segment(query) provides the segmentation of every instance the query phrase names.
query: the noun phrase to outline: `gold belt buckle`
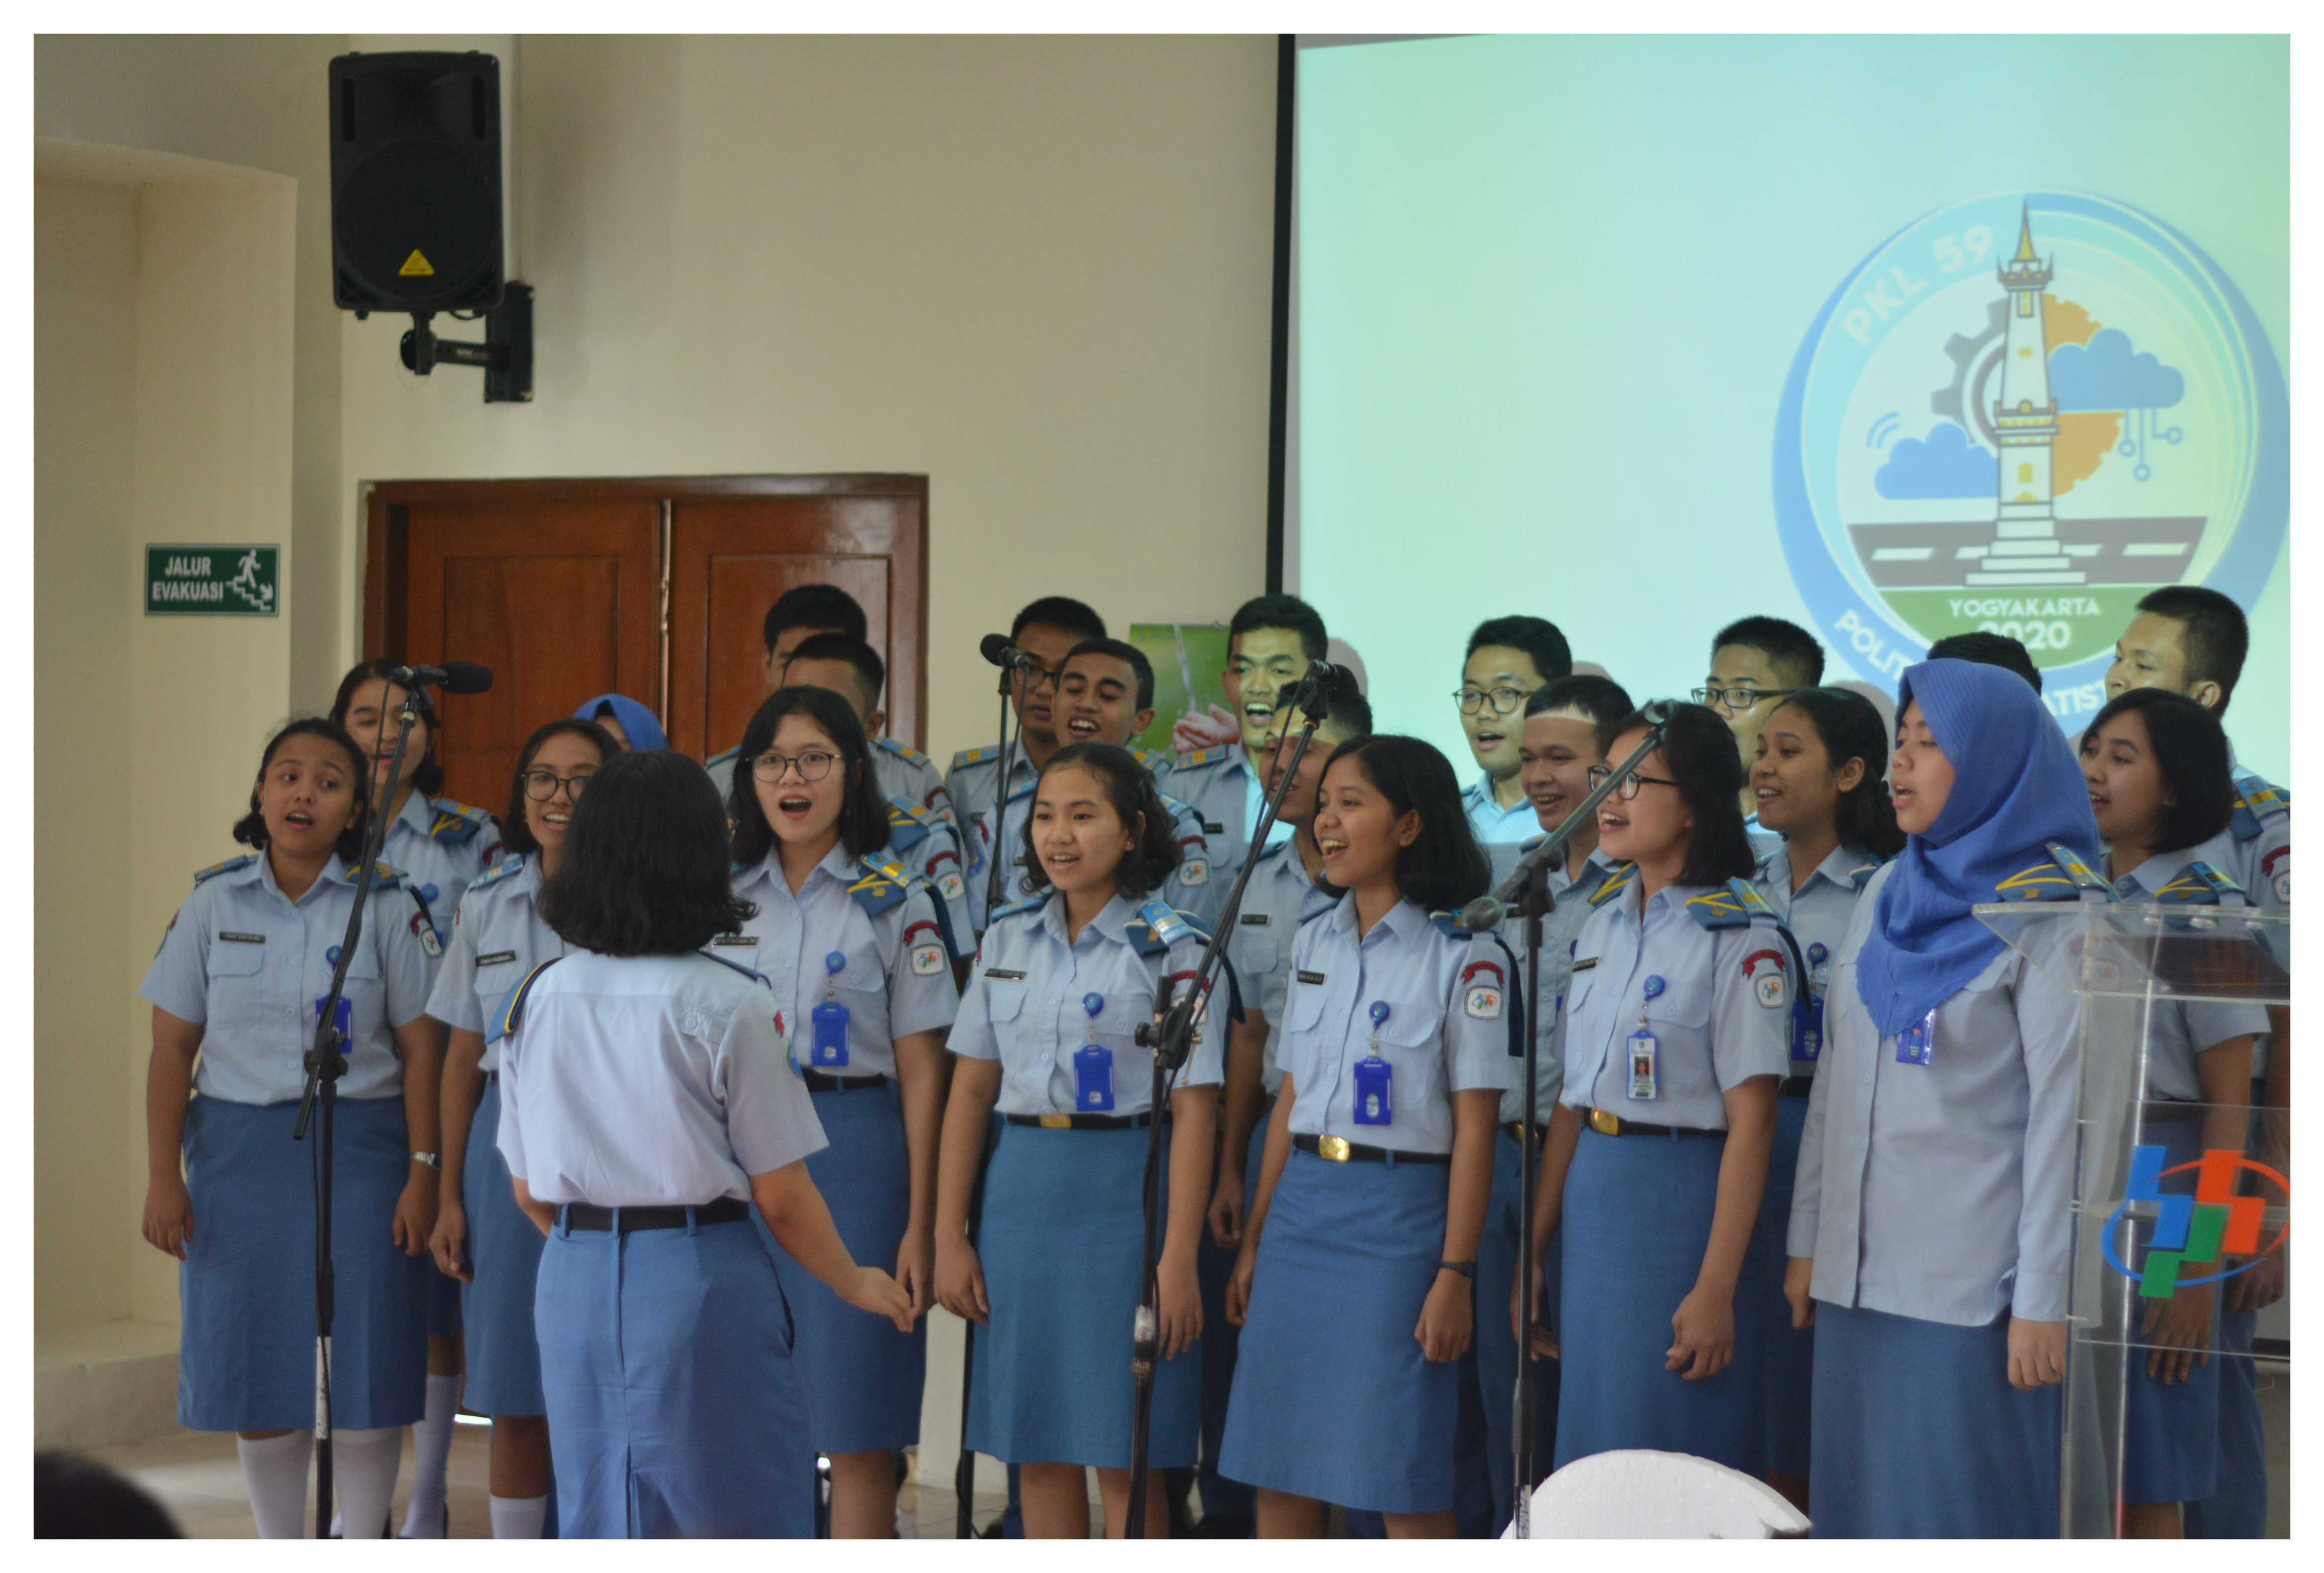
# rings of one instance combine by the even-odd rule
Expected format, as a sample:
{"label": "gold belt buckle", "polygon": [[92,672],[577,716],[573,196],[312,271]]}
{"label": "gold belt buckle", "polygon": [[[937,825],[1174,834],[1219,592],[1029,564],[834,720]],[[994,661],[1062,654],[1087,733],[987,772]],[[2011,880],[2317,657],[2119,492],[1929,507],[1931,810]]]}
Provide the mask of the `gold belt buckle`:
{"label": "gold belt buckle", "polygon": [[1334,1163],[1344,1163],[1350,1161],[1350,1144],[1345,1138],[1333,1135],[1323,1135],[1318,1137],[1318,1155]]}
{"label": "gold belt buckle", "polygon": [[1600,1109],[1593,1108],[1590,1115],[1590,1124],[1592,1129],[1608,1136],[1619,1136],[1621,1132],[1621,1122],[1618,1118]]}
{"label": "gold belt buckle", "polygon": [[1071,1129],[1073,1117],[1069,1114],[1056,1113],[1043,1113],[1038,1118],[1039,1128],[1053,1129]]}

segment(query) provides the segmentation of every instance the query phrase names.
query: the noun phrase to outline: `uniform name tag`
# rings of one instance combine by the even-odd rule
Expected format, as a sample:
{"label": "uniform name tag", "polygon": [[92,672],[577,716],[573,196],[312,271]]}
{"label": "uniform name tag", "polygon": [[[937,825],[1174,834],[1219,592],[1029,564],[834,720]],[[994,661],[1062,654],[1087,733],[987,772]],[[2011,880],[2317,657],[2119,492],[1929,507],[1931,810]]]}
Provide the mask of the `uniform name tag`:
{"label": "uniform name tag", "polygon": [[223,942],[262,944],[266,942],[263,934],[223,931],[218,934],[218,939]]}
{"label": "uniform name tag", "polygon": [[1306,970],[1300,970],[1297,973],[1297,981],[1303,984],[1314,985],[1322,985],[1325,980],[1325,973]]}
{"label": "uniform name tag", "polygon": [[755,947],[758,942],[755,937],[748,935],[723,935],[715,937],[711,943],[715,946],[724,947]]}
{"label": "uniform name tag", "polygon": [[1242,925],[1264,925],[1269,923],[1269,915],[1262,913],[1241,914],[1239,920]]}
{"label": "uniform name tag", "polygon": [[1023,970],[995,968],[987,968],[983,974],[987,979],[1007,980],[1023,980],[1027,975]]}
{"label": "uniform name tag", "polygon": [[512,950],[487,953],[477,957],[475,964],[480,967],[506,963],[517,960],[517,952]]}
{"label": "uniform name tag", "polygon": [[1593,969],[1599,964],[1600,958],[1596,956],[1576,960],[1570,970],[1576,973]]}
{"label": "uniform name tag", "polygon": [[1204,830],[1206,834],[1215,835],[1223,833],[1225,828],[1224,823],[1205,820],[1202,822]]}

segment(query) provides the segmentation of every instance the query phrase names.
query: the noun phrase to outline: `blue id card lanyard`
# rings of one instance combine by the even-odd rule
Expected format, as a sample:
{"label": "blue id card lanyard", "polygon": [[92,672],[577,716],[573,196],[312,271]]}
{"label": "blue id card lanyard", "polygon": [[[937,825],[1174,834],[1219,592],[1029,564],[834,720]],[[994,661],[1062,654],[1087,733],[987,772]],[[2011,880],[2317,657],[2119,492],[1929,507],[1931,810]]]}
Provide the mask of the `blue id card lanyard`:
{"label": "blue id card lanyard", "polygon": [[[1646,1006],[1642,1002],[1637,1027],[1626,1042],[1628,1066],[1628,1098],[1633,1100],[1655,1100],[1658,1097],[1658,1038],[1649,1029]],[[1646,980],[1643,991],[1646,1002],[1659,998],[1667,986],[1661,975],[1651,975]]]}
{"label": "blue id card lanyard", "polygon": [[1922,1020],[1897,1035],[1896,1062],[1901,1064],[1927,1066],[1932,1063],[1935,1012],[1932,1010]]}
{"label": "blue id card lanyard", "polygon": [[827,954],[825,960],[827,973],[825,998],[811,1011],[812,1036],[811,1064],[817,1069],[844,1067],[849,1064],[848,1033],[851,1013],[848,1007],[835,999],[835,979],[847,964],[844,953],[835,951]]}
{"label": "blue id card lanyard", "polygon": [[1385,1127],[1393,1124],[1392,1068],[1380,1055],[1379,1031],[1391,1014],[1388,1003],[1375,1000],[1369,1008],[1371,1029],[1368,1055],[1355,1066],[1354,1122],[1360,1125]]}
{"label": "blue id card lanyard", "polygon": [[1097,1019],[1105,1004],[1104,997],[1096,991],[1084,995],[1082,1004],[1089,1020],[1087,1042],[1074,1056],[1076,1088],[1075,1108],[1083,1112],[1107,1112],[1116,1108],[1112,1081],[1113,1057],[1111,1049],[1097,1042]]}

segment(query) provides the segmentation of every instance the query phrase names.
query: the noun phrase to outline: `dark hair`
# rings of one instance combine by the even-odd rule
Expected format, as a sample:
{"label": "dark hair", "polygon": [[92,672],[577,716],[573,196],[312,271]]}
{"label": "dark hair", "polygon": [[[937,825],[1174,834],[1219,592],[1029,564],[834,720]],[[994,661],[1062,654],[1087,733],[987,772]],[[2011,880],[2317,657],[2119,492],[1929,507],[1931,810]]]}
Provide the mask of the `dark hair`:
{"label": "dark hair", "polygon": [[1636,707],[1627,691],[1610,678],[1589,674],[1574,674],[1550,680],[1528,696],[1523,714],[1529,717],[1558,710],[1578,710],[1602,725],[1606,722],[1629,713]]}
{"label": "dark hair", "polygon": [[[1098,778],[1111,806],[1125,826],[1139,825],[1136,844],[1124,855],[1114,874],[1118,892],[1127,896],[1142,896],[1159,889],[1182,858],[1172,819],[1150,773],[1124,747],[1097,742],[1081,742],[1062,747],[1041,770],[1041,779],[1060,768],[1077,765]],[[1035,814],[1029,803],[1022,832],[1025,853],[1024,891],[1031,895],[1047,890],[1050,882],[1035,844]]]}
{"label": "dark hair", "polygon": [[1741,618],[1720,630],[1712,639],[1711,654],[1714,661],[1718,649],[1734,644],[1761,650],[1785,675],[1785,685],[1802,687],[1815,685],[1821,683],[1824,667],[1823,649],[1807,630],[1785,620],[1761,615]]}
{"label": "dark hair", "polygon": [[560,869],[542,887],[537,907],[543,921],[569,944],[611,956],[678,954],[699,949],[717,935],[735,931],[756,909],[732,892],[726,819],[704,767],[670,750],[622,751],[603,764],[575,810]]}
{"label": "dark hair", "polygon": [[234,841],[263,851],[269,847],[269,833],[260,806],[260,786],[279,749],[292,737],[306,735],[318,736],[342,749],[348,757],[355,812],[335,844],[335,851],[351,869],[363,856],[369,812],[371,773],[362,750],[342,726],[329,720],[310,716],[292,720],[273,735],[263,750],[261,766],[251,791],[248,812],[231,827]]}
{"label": "dark hair", "polygon": [[792,587],[778,598],[767,612],[762,624],[764,648],[771,654],[781,634],[790,629],[803,627],[842,633],[857,639],[866,639],[868,625],[865,611],[854,598],[838,586],[824,584],[811,584]]}
{"label": "dark hair", "polygon": [[[1462,799],[1459,781],[1448,759],[1432,744],[1409,735],[1375,734],[1341,743],[1325,764],[1325,775],[1344,758],[1352,759],[1397,816],[1416,811],[1422,824],[1418,837],[1397,852],[1393,873],[1400,895],[1430,912],[1455,911],[1489,888],[1491,866],[1472,833]],[[1319,879],[1318,888],[1335,896],[1344,892]]]}
{"label": "dark hair", "polygon": [[[426,686],[417,689],[418,713],[426,724],[427,745],[412,778],[413,789],[431,798],[442,790],[445,774],[437,752],[441,736],[441,720]],[[384,658],[360,661],[345,675],[338,687],[327,719],[344,730],[355,692],[369,681],[377,680],[396,687],[390,677],[400,663]],[[370,762],[358,749],[357,757],[368,777]]]}
{"label": "dark hair", "polygon": [[2028,682],[2037,694],[2043,692],[2043,678],[2023,643],[2014,638],[1987,630],[1969,630],[1942,638],[1930,647],[1927,659],[1952,658],[1997,667],[2015,672]]}
{"label": "dark hair", "polygon": [[1504,647],[1517,649],[1529,656],[1539,676],[1547,681],[1570,676],[1572,663],[1569,642],[1556,625],[1544,619],[1525,615],[1511,615],[1487,620],[1477,626],[1469,639],[1463,661],[1485,647]]}
{"label": "dark hair", "polygon": [[2248,624],[2241,607],[2226,594],[2198,585],[2172,585],[2154,590],[2137,603],[2138,611],[2173,620],[2182,624],[2181,640],[2189,681],[2215,681],[2221,688],[2220,712],[2224,712],[2239,678],[2248,650]]}
{"label": "dark hair", "polygon": [[[844,662],[853,669],[865,690],[867,709],[877,705],[884,687],[885,664],[876,650],[861,638],[834,631],[814,634],[793,649],[788,661],[818,660]],[[787,662],[784,683],[788,684]]]}
{"label": "dark hair", "polygon": [[785,716],[805,715],[829,736],[839,752],[847,778],[837,823],[841,842],[852,859],[887,849],[890,837],[888,806],[879,785],[863,725],[844,698],[830,690],[807,685],[785,685],[763,701],[746,726],[736,756],[726,807],[733,824],[733,856],[735,863],[747,868],[765,860],[777,840],[759,799],[751,761],[770,747]]}
{"label": "dark hair", "polygon": [[585,739],[599,750],[600,767],[623,750],[610,735],[593,722],[567,717],[551,721],[536,729],[522,746],[512,775],[509,809],[500,826],[502,849],[512,854],[528,855],[540,850],[540,844],[530,827],[523,778],[542,746],[556,736],[568,734]]}
{"label": "dark hair", "polygon": [[1014,643],[1027,628],[1038,625],[1057,629],[1081,639],[1107,638],[1109,630],[1102,618],[1089,604],[1070,597],[1054,595],[1038,598],[1021,608],[1011,623],[1010,638]]}
{"label": "dark hair", "polygon": [[2232,778],[2227,739],[2216,713],[2184,695],[2160,689],[2145,688],[2126,692],[2102,707],[2081,736],[2080,747],[2087,747],[2103,724],[2124,713],[2141,712],[2166,790],[2177,802],[2164,811],[2157,852],[2174,852],[2192,847],[2219,833],[2230,823],[2237,796]]}
{"label": "dark hair", "polygon": [[1347,667],[1334,664],[1331,681],[1326,692],[1328,719],[1323,724],[1339,732],[1345,741],[1355,741],[1374,734],[1374,713],[1367,697],[1360,691],[1353,673]]}
{"label": "dark hair", "polygon": [[1066,656],[1065,665],[1084,655],[1103,656],[1120,660],[1131,669],[1136,694],[1136,709],[1144,710],[1152,707],[1155,692],[1155,676],[1152,666],[1147,656],[1133,644],[1104,637],[1083,639]]}
{"label": "dark hair", "polygon": [[1861,695],[1842,688],[1821,686],[1799,691],[1778,705],[1778,712],[1796,708],[1807,718],[1827,751],[1829,762],[1835,771],[1851,759],[1861,759],[1865,768],[1862,780],[1839,796],[1834,817],[1840,844],[1866,850],[1886,860],[1903,851],[1906,838],[1897,824],[1885,777],[1889,750],[1887,728],[1877,708]]}
{"label": "dark hair", "polygon": [[37,1451],[33,1462],[32,1532],[35,1539],[157,1539],[183,1537],[170,1513],[136,1483],[97,1461],[71,1452]]}
{"label": "dark hair", "polygon": [[[1747,781],[1732,730],[1715,711],[1692,703],[1665,702],[1670,713],[1658,748],[1695,819],[1685,864],[1675,882],[1690,886],[1713,886],[1752,876],[1757,867],[1738,800]],[[1600,751],[1613,764],[1612,746],[1624,733],[1652,725],[1643,709],[1600,725]]]}
{"label": "dark hair", "polygon": [[1329,640],[1323,618],[1312,606],[1294,595],[1273,594],[1252,598],[1239,606],[1230,623],[1229,650],[1231,655],[1236,640],[1247,633],[1270,628],[1292,630],[1300,635],[1304,655],[1311,661],[1326,658]]}

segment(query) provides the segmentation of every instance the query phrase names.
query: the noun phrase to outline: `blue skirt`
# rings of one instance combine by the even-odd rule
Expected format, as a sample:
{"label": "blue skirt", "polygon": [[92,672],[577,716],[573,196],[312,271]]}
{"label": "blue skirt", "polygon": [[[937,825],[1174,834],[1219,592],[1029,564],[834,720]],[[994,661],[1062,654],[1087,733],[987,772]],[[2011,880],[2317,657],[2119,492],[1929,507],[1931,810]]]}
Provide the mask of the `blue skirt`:
{"label": "blue skirt", "polygon": [[[2215,1311],[2212,1328],[2213,1358],[2195,1366],[2185,1381],[2166,1384],[2147,1374],[2149,1349],[2135,1346],[2125,1350],[2126,1383],[2121,1501],[2135,1504],[2201,1501],[2218,1487],[2219,1458],[2219,1404],[2224,1358],[2216,1352],[2219,1323]],[[2200,1122],[2190,1118],[2150,1123],[2146,1139],[2165,1147],[2165,1169],[2200,1161],[2202,1148]],[[2192,1176],[2177,1174],[2165,1188],[2185,1195],[2193,1191]],[[2145,1303],[2142,1299],[2136,1314],[2143,1323]]]}
{"label": "blue skirt", "polygon": [[2007,1313],[1981,1327],[1967,1327],[1819,1302],[1813,1390],[1812,1532],[1818,1538],[1934,1539],[2051,1539],[2061,1532],[2059,1492],[2062,1387],[2055,1384],[2022,1394],[2007,1382]]}
{"label": "blue skirt", "polygon": [[[1518,1373],[1518,1353],[1508,1314],[1521,1234],[1522,1149],[1505,1131],[1497,1133],[1491,1191],[1478,1256],[1475,1354],[1487,1438],[1486,1463],[1491,1496],[1494,1532],[1510,1522],[1513,1513],[1515,1386]],[[1546,1476],[1553,1459],[1558,1370],[1555,1361],[1534,1362],[1537,1395],[1535,1466],[1537,1476]],[[1545,1322],[1553,1328],[1558,1323],[1560,1254],[1553,1249],[1536,1267]]]}
{"label": "blue skirt", "polygon": [[[807,1390],[810,1437],[816,1450],[827,1454],[899,1449],[917,1444],[925,1376],[926,1320],[905,1336],[890,1322],[847,1304],[777,1246],[773,1258],[795,1318],[797,1362]],[[892,1082],[881,1088],[812,1093],[813,1106],[831,1145],[808,1158],[807,1168],[855,1262],[892,1273],[907,1228],[909,1207],[909,1161],[898,1094]]]}
{"label": "blue skirt", "polygon": [[[308,1430],[315,1424],[315,1220],[311,1164],[318,1130],[294,1143],[297,1102],[256,1106],[197,1096],[188,1108],[183,1144],[195,1228],[180,1269],[181,1332],[179,1423],[189,1430],[264,1431]],[[352,1430],[418,1422],[425,1409],[428,1258],[406,1256],[392,1240],[395,1206],[410,1172],[404,1106],[400,1097],[338,1101],[335,1117],[332,1257],[336,1282],[332,1373],[334,1424]]]}
{"label": "blue skirt", "polygon": [[1443,1256],[1450,1171],[1441,1164],[1333,1163],[1295,1148],[1275,1191],[1259,1246],[1220,1458],[1221,1473],[1251,1486],[1358,1509],[1400,1514],[1451,1511],[1457,1505],[1453,1446],[1459,1410],[1459,1364],[1426,1360],[1414,1333]]}
{"label": "blue skirt", "polygon": [[1794,1329],[1782,1285],[1787,1261],[1787,1240],[1800,1144],[1809,1101],[1804,1096],[1778,1099],[1775,1136],[1752,1248],[1738,1293],[1746,1287],[1763,1302],[1762,1396],[1765,1416],[1766,1468],[1770,1472],[1803,1477],[1810,1473],[1812,1397],[1814,1329]]}
{"label": "blue skirt", "polygon": [[2269,1485],[2266,1464],[2266,1437],[2256,1394],[2255,1368],[2252,1355],[2257,1312],[2222,1312],[2219,1351],[2213,1361],[2218,1368],[2218,1461],[2214,1492],[2205,1498],[2186,1503],[2183,1530],[2188,1539],[2259,1539],[2267,1536]]}
{"label": "blue skirt", "polygon": [[[991,1327],[975,1329],[972,1389],[964,1440],[967,1449],[1014,1464],[1056,1463],[1127,1469],[1130,1462],[1134,1393],[1130,1359],[1134,1312],[1141,1295],[1143,1237],[1141,1182],[1149,1133],[1146,1129],[1065,1130],[1004,1125],[986,1176],[978,1246],[991,1311]],[[1191,1467],[1195,1462],[1201,1384],[1199,1345],[1157,1366],[1150,1421],[1149,1464],[1154,1468]]]}
{"label": "blue skirt", "polygon": [[568,1232],[561,1221],[546,1244],[540,1266],[536,1311],[561,1539],[807,1538],[814,1534],[816,1478],[804,1385],[791,1357],[790,1318],[772,1261],[752,1225],[738,1222],[629,1233]]}
{"label": "blue skirt", "polygon": [[462,1176],[463,1204],[467,1216],[469,1260],[474,1282],[461,1286],[466,1339],[466,1408],[492,1416],[535,1416],[546,1413],[534,1315],[536,1281],[545,1242],[540,1231],[515,1203],[511,1175],[496,1143],[501,1103],[497,1076],[487,1080],[471,1127]]}
{"label": "blue skirt", "polygon": [[1692,1382],[1665,1366],[1674,1336],[1672,1318],[1699,1277],[1713,1218],[1724,1139],[1696,1137],[1609,1136],[1584,1127],[1566,1181],[1559,1233],[1563,1251],[1560,1333],[1562,1351],[1556,1465],[1609,1449],[1646,1449],[1693,1454],[1757,1476],[1763,1468],[1765,1441],[1758,1367],[1766,1315],[1747,1269],[1734,1299],[1734,1358],[1719,1375]]}

